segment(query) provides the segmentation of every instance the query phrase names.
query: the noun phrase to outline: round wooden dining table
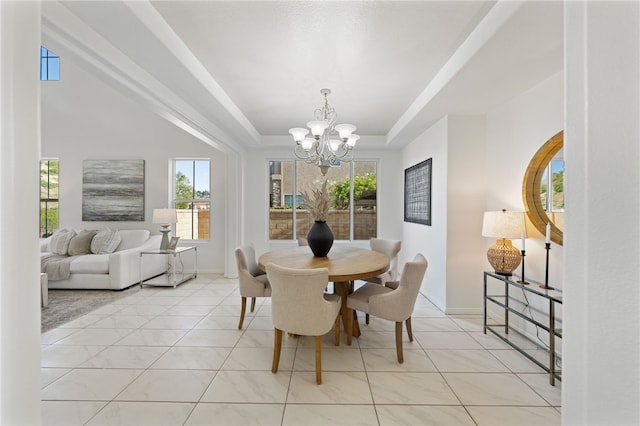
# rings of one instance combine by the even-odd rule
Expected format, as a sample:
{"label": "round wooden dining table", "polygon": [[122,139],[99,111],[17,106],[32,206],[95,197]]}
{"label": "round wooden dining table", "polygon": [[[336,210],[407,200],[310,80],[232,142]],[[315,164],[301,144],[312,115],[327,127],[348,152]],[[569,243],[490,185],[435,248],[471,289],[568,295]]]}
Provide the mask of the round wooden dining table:
{"label": "round wooden dining table", "polygon": [[[308,246],[269,251],[261,255],[258,260],[259,268],[266,273],[266,265],[272,263],[285,267],[299,269],[328,268],[328,280],[334,282],[334,292],[342,297],[341,318],[346,325],[347,313],[346,303],[348,294],[352,291],[351,282],[358,279],[364,279],[380,275],[389,269],[389,258],[381,253],[367,249],[345,246],[337,246],[332,248],[326,257],[315,257]],[[359,336],[360,332],[357,320],[353,325],[353,336]]]}

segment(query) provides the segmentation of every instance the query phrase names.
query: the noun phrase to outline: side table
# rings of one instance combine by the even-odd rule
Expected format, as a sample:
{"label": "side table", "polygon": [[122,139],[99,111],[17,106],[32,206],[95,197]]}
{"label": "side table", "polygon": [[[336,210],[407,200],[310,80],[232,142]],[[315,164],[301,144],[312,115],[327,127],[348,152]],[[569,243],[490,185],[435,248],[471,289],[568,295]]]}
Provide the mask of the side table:
{"label": "side table", "polygon": [[[562,307],[562,291],[557,289],[543,289],[538,282],[530,281],[529,285],[524,285],[509,277],[490,272],[484,272],[484,301],[483,305],[484,315],[483,325],[484,333],[491,332],[550,374],[549,381],[550,385],[555,385],[555,380],[561,380],[561,372],[556,366],[556,361],[561,357],[557,352],[557,346],[563,334],[562,329],[557,327]],[[548,333],[549,338],[548,347],[519,332],[510,326],[510,314],[514,315]],[[501,324],[489,324],[487,314],[488,304],[499,308],[503,314]],[[488,279],[497,280],[504,284],[501,291],[491,294],[488,290]],[[533,298],[539,299],[540,305],[546,306],[546,310],[537,309],[530,305],[527,296]],[[525,302],[511,295],[509,289],[523,292]],[[541,351],[531,351],[523,347],[524,341],[534,345]],[[540,319],[534,319],[533,312],[535,312]],[[538,352],[542,355],[541,359],[534,355]]]}
{"label": "side table", "polygon": [[[197,277],[197,247],[193,246],[191,247],[181,247],[171,250],[164,250],[144,251],[140,252],[140,283],[141,287],[145,285],[160,286],[169,286],[174,287],[186,281]],[[158,276],[143,281],[143,258],[148,255],[162,255],[167,256],[168,265],[167,272]],[[182,255],[188,252],[193,252],[192,264],[192,268],[185,270],[184,260]],[[170,263],[169,259],[173,260]],[[178,263],[180,266],[178,269]]]}

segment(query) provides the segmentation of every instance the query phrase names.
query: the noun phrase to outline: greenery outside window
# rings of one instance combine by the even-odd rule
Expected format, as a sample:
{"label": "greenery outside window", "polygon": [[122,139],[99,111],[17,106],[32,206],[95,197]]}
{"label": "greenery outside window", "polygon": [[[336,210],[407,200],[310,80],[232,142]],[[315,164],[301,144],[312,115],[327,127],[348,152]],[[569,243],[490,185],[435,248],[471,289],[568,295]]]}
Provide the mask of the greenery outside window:
{"label": "greenery outside window", "polygon": [[547,212],[564,212],[564,195],[563,186],[564,180],[565,162],[562,160],[552,160],[543,174],[540,187],[541,193],[541,201],[543,206]]}
{"label": "greenery outside window", "polygon": [[40,161],[40,226],[39,231],[40,237],[49,237],[59,226],[59,160],[55,159],[44,159]]}
{"label": "greenery outside window", "polygon": [[360,161],[346,162],[337,167],[331,167],[323,177],[317,166],[300,161],[269,161],[269,240],[290,240],[306,236],[313,220],[308,212],[301,207],[303,191],[309,193],[327,179],[329,184],[332,203],[327,222],[333,231],[335,240],[366,240],[377,235],[377,161]]}
{"label": "greenery outside window", "polygon": [[177,212],[178,220],[174,234],[182,239],[189,240],[210,240],[210,216],[211,206],[210,183],[210,159],[178,159],[173,161],[173,198],[172,203]]}

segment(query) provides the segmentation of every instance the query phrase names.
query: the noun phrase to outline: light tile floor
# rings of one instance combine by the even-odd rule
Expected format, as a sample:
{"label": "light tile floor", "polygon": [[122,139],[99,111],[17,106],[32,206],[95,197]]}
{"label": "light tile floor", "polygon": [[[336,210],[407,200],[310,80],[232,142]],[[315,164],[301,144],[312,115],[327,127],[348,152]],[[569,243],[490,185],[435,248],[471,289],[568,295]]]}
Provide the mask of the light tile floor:
{"label": "light tile floor", "polygon": [[259,299],[254,313],[248,313],[243,330],[237,330],[240,306],[237,281],[213,275],[202,275],[174,289],[149,287],[42,335],[42,418],[45,425],[340,425],[560,425],[560,384],[549,386],[547,373],[493,336],[483,334],[480,316],[446,316],[420,294],[413,316],[414,342],[404,337],[404,364],[397,364],[393,323],[372,317],[370,326],[361,321],[362,336],[347,347],[344,331],[340,347],[333,346],[332,332],[323,339],[323,384],[315,385],[314,338],[285,336],[278,374],[271,374],[273,339],[269,298]]}

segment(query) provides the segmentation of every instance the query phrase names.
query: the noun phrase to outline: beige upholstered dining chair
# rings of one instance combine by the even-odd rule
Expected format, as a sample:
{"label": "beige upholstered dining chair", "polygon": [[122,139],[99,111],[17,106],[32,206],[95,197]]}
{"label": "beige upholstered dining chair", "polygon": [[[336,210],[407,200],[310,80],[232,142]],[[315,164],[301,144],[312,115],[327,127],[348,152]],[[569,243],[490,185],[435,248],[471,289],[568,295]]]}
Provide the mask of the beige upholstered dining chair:
{"label": "beige upholstered dining chair", "polygon": [[282,267],[271,263],[266,266],[267,272],[272,288],[272,317],[274,328],[274,351],[272,369],[274,375],[278,370],[282,341],[283,331],[296,335],[315,336],[316,380],[317,384],[321,384],[321,337],[335,327],[335,344],[339,345],[339,314],[341,306],[341,296],[323,293],[329,277],[327,268],[307,269],[294,269]]}
{"label": "beige upholstered dining chair", "polygon": [[397,280],[397,272],[398,254],[401,249],[401,240],[394,240],[375,238],[370,238],[370,246],[371,250],[379,252],[387,256],[390,260],[389,269],[384,273],[375,277],[365,279],[365,281],[384,285],[387,281],[393,281]]}
{"label": "beige upholstered dining chair", "polygon": [[271,288],[267,276],[258,267],[253,244],[249,243],[238,247],[235,250],[239,279],[239,289],[241,297],[241,312],[238,329],[242,329],[244,319],[246,311],[246,305],[247,297],[252,297],[250,311],[253,312],[255,308],[255,302],[257,297],[267,297],[271,296]]}
{"label": "beige upholstered dining chair", "polygon": [[347,332],[347,343],[351,345],[354,314],[353,310],[361,311],[381,318],[395,322],[395,330],[397,357],[399,363],[403,363],[402,334],[402,324],[405,320],[409,339],[413,341],[411,325],[411,318],[416,300],[428,263],[422,254],[417,254],[413,260],[405,264],[398,285],[394,288],[376,284],[368,283],[358,289],[347,298],[347,305],[348,311],[346,328]]}
{"label": "beige upholstered dining chair", "polygon": [[298,246],[309,246],[307,238],[303,237],[299,237],[298,239],[297,237]]}
{"label": "beige upholstered dining chair", "polygon": [[[385,272],[375,277],[367,278],[365,282],[375,283],[384,285],[388,282],[392,282],[396,281],[398,276],[397,272],[398,254],[401,249],[401,240],[395,240],[375,238],[370,238],[370,248],[387,256],[390,260],[389,269]],[[370,320],[369,314],[366,314],[366,324],[369,324]]]}

